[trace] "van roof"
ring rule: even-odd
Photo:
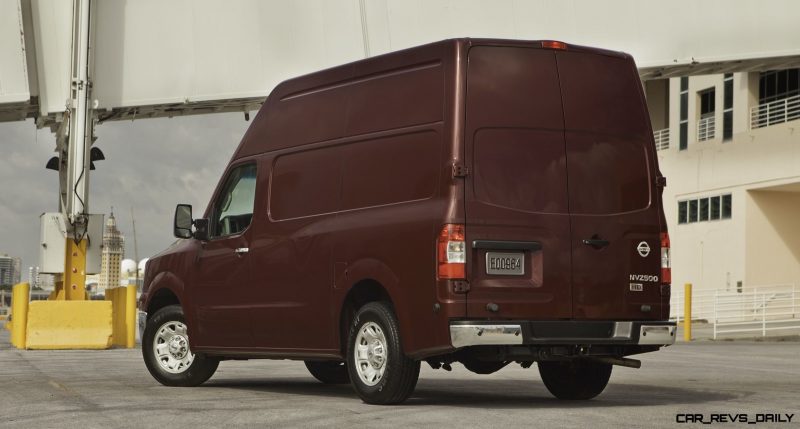
[[[474,46],[496,46],[525,47],[539,49],[548,49],[542,47],[542,42],[548,42],[552,40],[528,40],[481,38],[452,38],[382,54],[340,65],[288,79],[277,85],[269,95],[276,98],[283,99],[297,91],[302,91],[321,86],[347,83],[340,78],[344,75],[351,75],[361,67],[372,68],[366,65],[382,65],[390,59],[400,59],[406,62],[413,60],[417,53],[436,50],[447,52],[460,48],[467,49]],[[618,57],[630,57],[628,53],[574,44],[565,43],[567,51],[590,53]],[[365,76],[359,73],[358,77]]]
[[[465,61],[466,55],[456,56],[457,52],[465,52],[474,46],[491,46],[524,47],[538,49],[549,49],[541,47],[544,40],[528,40],[469,38],[454,38],[387,53],[318,71],[286,80],[277,85],[270,94],[245,134],[233,157],[233,160],[261,153],[292,147],[299,143],[296,139],[288,138],[277,130],[288,121],[297,121],[298,115],[303,120],[312,120],[326,113],[310,111],[304,108],[288,109],[281,109],[277,106],[285,101],[296,100],[308,95],[319,94],[355,83],[368,81],[378,76],[384,76],[398,70],[439,62],[446,69],[454,68],[456,61]],[[630,55],[620,52],[565,43],[566,50],[573,52],[582,52],[630,59]],[[337,130],[330,129],[325,133],[321,132],[314,136],[304,136],[303,143],[311,143],[337,137]],[[327,138],[318,140],[313,138],[323,135]],[[271,111],[271,117],[263,117]],[[334,105],[335,101],[330,101],[328,105]]]

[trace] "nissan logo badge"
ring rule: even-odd
[[[641,257],[646,257],[648,256],[650,252],[650,248],[647,242],[643,241],[638,244],[638,245],[636,249]]]

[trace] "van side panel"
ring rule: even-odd
[[[555,319],[571,317],[570,233],[565,146],[563,132],[563,119],[555,56],[552,51],[520,47],[478,46],[470,49],[467,77],[465,138],[466,158],[472,170],[466,181],[466,203],[467,275],[470,285],[467,301],[467,317],[474,318],[519,319]],[[528,242],[534,247],[511,252],[521,255],[524,265],[521,275],[490,274],[486,264],[488,255],[504,252],[504,242]],[[493,243],[486,246],[473,246],[478,241]]]
[[[351,287],[368,282],[380,284],[391,297],[400,323],[402,342],[407,353],[450,348],[447,309],[435,315],[436,291],[435,236],[448,214],[447,191],[451,182],[452,136],[445,117],[446,96],[454,94],[444,88],[453,66],[452,54],[456,44],[452,42],[409,51],[406,57],[389,56],[329,70],[334,79],[323,82],[314,76],[286,82],[275,89],[234,157],[266,151],[264,162],[270,166],[269,193],[261,195],[269,215],[261,220],[250,252],[258,295],[254,307],[256,346],[265,353],[289,353],[329,355],[338,352],[340,343],[339,317],[345,298]]]
[[[447,197],[443,189],[451,179],[449,132],[445,118],[445,84],[452,69],[446,57],[453,47],[441,45],[423,55],[416,54],[413,62],[389,63],[382,59],[369,67],[382,67],[380,74],[368,68],[359,70],[358,74],[368,77],[351,86],[349,94],[347,135],[364,135],[360,141],[347,145],[343,165],[340,210],[337,217],[337,233],[332,262],[344,272],[345,279],[336,281],[334,305],[337,315],[350,287],[375,280],[388,291],[398,317],[404,351],[412,355],[424,350],[450,347],[446,317],[435,313],[436,293],[435,237],[438,230],[446,221]]]

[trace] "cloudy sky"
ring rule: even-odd
[[[139,259],[158,253],[172,242],[172,220],[175,204],[180,203],[194,204],[196,211],[202,212],[223,170],[249,124],[241,113],[206,115],[165,119],[151,119],[106,123],[99,126],[96,133],[99,137],[95,145],[104,151],[107,160],[95,163],[97,168],[91,175],[89,208],[91,213],[109,213],[112,205],[119,228],[126,237],[126,258],[135,258],[131,219],[131,207],[135,212]],[[44,168],[47,160],[54,155],[55,139],[48,129],[36,130],[33,120],[0,124],[0,254],[6,253],[23,258],[23,280],[27,280],[27,267],[38,264],[39,216],[42,212],[58,211],[58,173]]]

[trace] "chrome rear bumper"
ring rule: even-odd
[[[483,345],[530,345],[563,344],[588,345],[593,344],[622,345],[670,345],[675,343],[675,322],[643,321],[511,321],[496,322],[474,321],[452,321],[450,325],[451,344],[456,348]]]

